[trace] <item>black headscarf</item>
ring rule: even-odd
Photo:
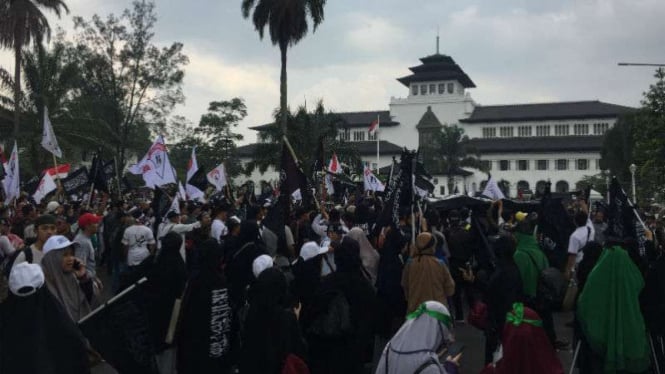
[[[145,288],[146,304],[149,315],[149,327],[153,341],[158,352],[166,348],[165,340],[175,300],[182,297],[187,278],[185,264],[179,252],[182,241],[180,234],[170,232],[161,239],[162,246],[148,274],[148,282]]]
[[[250,305],[246,321],[241,352],[240,368],[242,373],[279,373],[288,354],[293,353],[304,359],[305,347],[296,318],[294,313],[286,308],[288,300],[288,286],[286,276],[278,268],[271,268],[263,271],[252,285],[249,292],[249,301]]]
[[[262,246],[259,245],[259,229],[255,222],[247,221],[243,221],[241,224],[239,239],[240,246],[237,251],[230,256],[226,256],[226,265],[225,270],[230,286],[230,292],[232,303],[236,308],[244,304],[244,291],[254,278],[252,271],[252,264],[255,258],[265,253]]]
[[[358,242],[347,236],[343,238],[343,239],[340,245],[335,249],[334,258],[337,272],[346,273],[352,273],[361,274],[362,262],[360,256],[360,247]]]
[[[7,374],[40,373],[49,374],[90,373],[88,359],[83,336],[76,325],[71,319],[60,304],[44,286],[28,297],[19,297],[12,294],[0,305],[0,373]]]

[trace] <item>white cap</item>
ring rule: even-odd
[[[252,269],[253,273],[256,278],[265,270],[269,268],[273,267],[273,260],[270,256],[266,255],[261,255],[254,260],[252,265]]]
[[[39,264],[31,264],[24,261],[13,266],[8,281],[8,285],[11,292],[16,296],[25,297],[32,295],[44,284],[44,274]]]
[[[43,254],[46,255],[49,251],[65,248],[77,243],[70,241],[67,237],[60,235],[54,235],[49,238],[45,243],[43,247]]]
[[[328,248],[319,246],[316,242],[312,241],[304,243],[301,249],[300,253],[300,257],[302,257],[304,261],[310,260],[320,254],[328,252]]]
[[[46,209],[48,213],[54,213],[57,208],[59,208],[60,204],[56,201],[51,201],[47,204]]]

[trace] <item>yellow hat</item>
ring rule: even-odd
[[[519,211],[519,212],[516,213],[515,216],[516,221],[520,222],[524,220],[528,215],[527,213]]]

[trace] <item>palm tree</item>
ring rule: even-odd
[[[280,97],[280,127],[284,135],[287,130],[287,48],[296,44],[308,33],[308,14],[312,20],[314,32],[324,18],[324,7],[327,0],[302,0],[298,1],[288,0],[242,0],[242,13],[244,18],[249,18],[251,9],[253,9],[252,21],[262,40],[266,26],[268,27],[272,43],[279,46],[281,54]]]
[[[15,60],[14,83],[14,122],[13,139],[17,138],[18,134],[20,114],[21,74],[22,48],[31,42],[40,43],[45,35],[50,40],[50,27],[47,19],[40,7],[54,11],[59,18],[63,8],[68,14],[69,10],[63,0],[0,0],[0,46],[13,49]]]
[[[442,128],[437,140],[440,151],[440,166],[438,170],[447,176],[449,190],[453,190],[453,181],[456,175],[460,173],[462,167],[469,167],[480,168],[480,162],[477,157],[470,155],[472,150],[469,145],[469,140],[468,136],[464,135],[464,130],[456,125],[451,126],[445,125]]]

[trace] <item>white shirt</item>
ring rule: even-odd
[[[123,244],[128,246],[127,262],[128,266],[134,266],[138,265],[150,255],[148,245],[152,245],[156,243],[152,232],[148,227],[141,225],[133,225],[125,229],[123,236],[122,243]]]
[[[15,250],[14,246],[11,243],[9,239],[6,235],[2,235],[1,237],[0,235],[0,259],[2,258],[6,258],[12,254]]]
[[[193,231],[195,229],[200,228],[201,224],[200,222],[196,222],[191,224],[178,224],[171,222],[167,222],[165,223],[161,223],[158,230],[158,235],[157,248],[161,250],[161,239],[165,236],[170,232],[174,232],[180,235],[182,240],[182,243],[179,251],[184,261],[186,261],[185,246],[185,233]]]
[[[220,239],[228,234],[228,230],[226,226],[222,221],[218,219],[214,219],[211,226],[211,233],[210,231],[211,238],[212,238],[216,239],[221,245],[222,239]]]
[[[580,250],[589,242],[594,240],[595,236],[595,231],[593,225],[589,219],[587,225],[579,227],[572,233],[569,239],[568,252],[571,255],[576,255],[576,264],[579,264],[583,258],[583,251]]]

